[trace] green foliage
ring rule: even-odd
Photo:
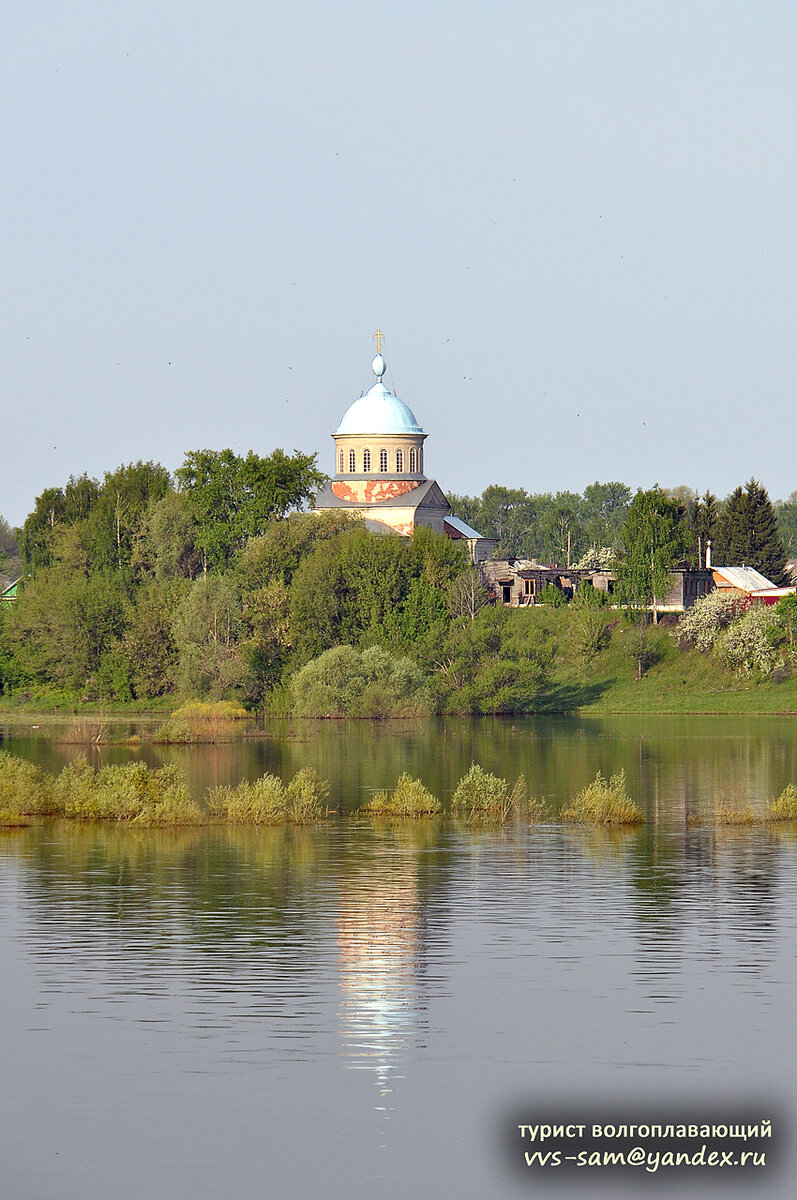
[[[564,607],[567,603],[567,599],[562,589],[551,583],[547,583],[540,593],[537,602],[543,605],[547,605],[551,607]]]
[[[176,767],[170,765],[153,770],[141,762],[108,765],[96,773],[83,756],[78,756],[62,770],[55,782],[53,790],[58,809],[68,818],[80,820],[128,822],[144,826],[193,825],[205,820],[202,811],[190,797],[184,777]]]
[[[548,680],[554,649],[546,630],[525,611],[493,606],[480,610],[473,619],[452,624],[436,651],[431,683],[436,709],[450,713],[510,714],[535,711]]]
[[[786,556],[778,527],[777,517],[766,490],[754,478],[743,487],[737,487],[726,502],[720,526],[714,561],[729,566],[745,565],[755,568],[774,583],[779,584],[785,581],[784,566]]]
[[[647,491],[638,490],[629,510],[621,531],[624,550],[618,566],[616,596],[622,602],[638,608],[649,608],[656,599],[663,599],[669,588],[669,579],[671,568],[684,550],[684,532],[679,505],[657,486]]]
[[[611,633],[604,611],[599,607],[594,607],[590,604],[578,605],[574,602],[572,609],[572,637],[578,652],[588,664],[610,643]],[[589,585],[591,591],[596,590]]]
[[[776,636],[778,629],[777,615],[773,608],[754,603],[740,619],[730,624],[716,640],[716,651],[720,660],[742,677],[767,677],[785,660]]]
[[[452,797],[452,809],[456,812],[461,811],[468,820],[482,817],[495,817],[499,819],[505,819],[510,809],[510,792],[508,782],[485,770],[478,764],[472,763],[467,773],[459,781]]]
[[[681,616],[677,628],[677,636],[682,647],[693,647],[702,652],[707,652],[712,649],[722,631],[743,615],[744,607],[741,592],[717,589],[697,599],[694,605]]]
[[[617,543],[618,531],[630,504],[631,492],[625,484],[614,482],[603,484],[597,482],[585,488],[582,496],[569,492],[528,495],[524,490],[493,486],[487,488],[481,497],[449,496],[454,512],[484,534],[498,539],[497,557],[525,557],[547,562],[566,563],[569,545],[571,563],[583,556],[591,546],[613,547]]]
[[[241,689],[245,681],[246,670],[239,644],[243,631],[243,616],[240,599],[230,576],[206,575],[189,584],[175,614],[172,626],[172,636],[177,655],[173,679],[178,691],[186,696],[208,696],[214,699],[220,699]]]
[[[286,814],[288,820],[295,824],[310,824],[323,819],[327,814],[327,804],[330,792],[330,784],[312,768],[306,767],[300,769],[288,784],[285,790]]]
[[[360,526],[359,518],[343,510],[325,510],[312,513],[292,512],[281,519],[271,519],[262,535],[250,539],[236,557],[234,566],[237,582],[243,593],[252,594],[277,582],[288,588],[300,564],[319,545],[327,542],[346,530]]]
[[[101,574],[87,577],[84,573],[70,571],[65,564],[43,569],[26,586],[19,600],[12,605],[3,624],[3,646],[11,661],[11,673],[15,683],[40,682],[67,688],[81,688],[97,672],[106,654],[114,649],[123,630],[127,608],[126,589],[116,577]]]
[[[768,808],[768,816],[771,821],[792,821],[797,820],[797,786],[791,783],[786,786],[777,799],[770,800]]]
[[[407,818],[431,816],[440,812],[442,807],[440,802],[419,779],[414,778],[406,773],[401,773],[395,788],[391,793],[384,791],[377,792],[361,811],[376,816],[403,817]]]
[[[154,742],[161,744],[211,743],[230,740],[237,722],[252,717],[241,705],[231,701],[206,702],[195,700],[181,705],[157,731],[153,738]]]
[[[16,535],[6,520],[0,515],[0,574],[11,580],[18,578],[22,573],[23,563],[18,551]]]
[[[276,825],[288,822],[302,825],[316,822],[326,817],[330,785],[311,768],[302,768],[285,788],[278,777],[268,773],[254,781],[243,781],[235,787],[217,787],[208,793],[208,811],[214,816],[237,824]]]
[[[325,652],[295,674],[291,682],[291,692],[295,715],[309,717],[382,717],[416,715],[425,711],[427,706],[424,675],[411,660],[394,656],[382,648],[374,646],[362,651],[350,646],[339,646]]]
[[[211,790],[208,795],[208,809],[212,815],[236,824],[276,825],[285,822],[287,810],[284,786],[280,779],[267,773],[255,781],[242,781],[235,787],[219,787]]]
[[[609,599],[607,592],[595,587],[589,580],[582,580],[575,592],[572,602],[574,609],[586,609],[599,610],[607,607]]]
[[[626,650],[636,666],[636,680],[640,682],[646,672],[652,668],[660,659],[663,649],[661,641],[645,614],[641,614],[633,610],[628,614],[629,618],[626,624],[627,634],[625,641]]]
[[[195,544],[197,526],[186,496],[170,490],[158,500],[151,502],[146,513],[142,518],[139,532],[134,544],[131,559],[132,568],[138,576],[152,576],[159,582],[185,578],[194,579],[202,569],[201,555]]]
[[[119,647],[127,665],[129,681],[134,695],[138,697],[157,697],[171,693],[177,668],[178,651],[172,631],[174,609],[178,606],[187,586],[181,581],[161,581],[150,578],[137,589],[133,605],[128,609],[126,628]]]
[[[776,510],[778,528],[787,558],[797,558],[797,491],[791,493],[787,501],[777,503]]]
[[[625,772],[621,771],[606,780],[599,771],[594,780],[579,792],[570,803],[562,808],[561,818],[564,823],[599,825],[632,825],[641,823],[643,819],[640,809],[627,794]]]
[[[236,549],[242,547],[247,540],[265,533],[271,518],[280,517],[310,501],[326,478],[316,467],[316,455],[304,455],[297,451],[289,457],[280,448],[264,459],[250,451],[244,459],[226,449],[221,451],[202,450],[190,452],[176,474],[181,492],[185,495],[196,527],[194,541],[209,569],[220,569],[229,563]]]
[[[100,698],[122,702],[127,702],[131,700],[133,695],[132,691],[129,664],[126,657],[119,648],[115,647],[106,651],[99,663],[96,674],[96,689]]]
[[[11,818],[27,815],[48,815],[58,811],[58,803],[53,794],[52,778],[39,767],[6,751],[0,750],[0,824]]]
[[[792,593],[782,598],[774,608],[776,627],[782,632],[783,640],[788,643],[789,654],[793,655],[797,646],[797,593]]]

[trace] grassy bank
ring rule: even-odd
[[[539,606],[512,615],[525,629],[553,646],[547,681],[536,700],[533,711],[540,713],[653,714],[797,714],[797,671],[777,681],[740,678],[714,655],[678,647],[675,625],[650,626],[644,634],[644,650],[640,651],[640,633],[619,611],[597,610],[586,617],[570,607],[556,609]],[[76,694],[42,691],[24,698],[0,696],[0,720],[7,724],[24,723],[38,719],[66,720],[75,715],[84,718],[101,716],[108,724],[138,716],[173,716],[162,729],[157,740],[174,743],[221,740],[241,734],[244,710],[219,714],[227,702],[209,706],[198,703],[183,705],[176,696],[112,705],[83,702]],[[513,676],[520,668],[517,662],[502,664]],[[274,694],[283,698],[278,715],[285,715],[284,690]],[[640,652],[645,658],[640,670]]]
[[[741,679],[711,655],[679,648],[673,626],[650,627],[647,633],[651,661],[639,679],[634,629],[617,611],[599,613],[605,632],[600,650],[588,656],[583,650],[571,609],[545,609],[541,607],[529,611],[525,617],[550,634],[556,645],[549,694],[541,700],[540,712],[586,711],[607,714],[702,714],[797,713],[797,674],[778,682]]]

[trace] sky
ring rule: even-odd
[[[0,122],[2,127],[0,409],[0,515],[20,525],[42,490],[85,472],[97,478],[124,462],[154,459],[174,471],[190,449],[318,451],[321,469],[334,471],[331,434],[347,406],[372,384],[373,331],[384,330],[389,384],[415,412],[428,435],[424,468],[450,493],[478,494],[493,482],[534,492],[582,489],[594,480],[728,492],[754,475],[777,500],[797,490],[794,446],[797,294],[797,7],[792,2],[547,0],[380,3],[247,0],[30,0],[0,9]]]

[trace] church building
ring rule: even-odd
[[[427,526],[454,539],[467,541],[471,560],[476,562],[491,558],[496,544],[494,539],[485,538],[453,514],[447,499],[437,482],[424,474],[424,443],[427,436],[410,408],[387,388],[383,381],[387,365],[380,351],[382,334],[377,333],[377,354],[371,365],[377,382],[348,408],[333,436],[335,443],[335,473],[328,484],[315,498],[315,509],[345,509],[361,515],[369,528],[377,532],[395,532],[409,537],[418,526]]]

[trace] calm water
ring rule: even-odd
[[[140,753],[184,765],[198,794],[209,784],[312,764],[333,780],[336,805],[352,807],[407,768],[445,797],[472,759],[510,776],[523,769],[533,792],[561,801],[601,770],[626,769],[630,791],[649,811],[645,831],[608,834],[549,827],[473,832],[443,821],[393,827],[338,820],[311,830],[208,829],[170,833],[54,824],[0,835],[0,1063],[0,1195],[3,1200],[107,1200],[425,1197],[493,1198],[548,1195],[724,1194],[790,1196],[797,1171],[791,1134],[796,1094],[793,1020],[797,962],[797,833],[684,828],[684,812],[706,810],[719,791],[759,805],[797,776],[797,720],[655,719],[298,727],[232,746]],[[515,1126],[531,1113],[656,1115],[664,1107],[718,1121],[731,1104],[774,1121],[783,1169],[711,1178],[584,1174],[557,1187],[553,1174],[522,1172]],[[52,744],[37,730],[5,730],[2,745],[56,769],[77,747]],[[102,762],[130,754],[105,747]]]

